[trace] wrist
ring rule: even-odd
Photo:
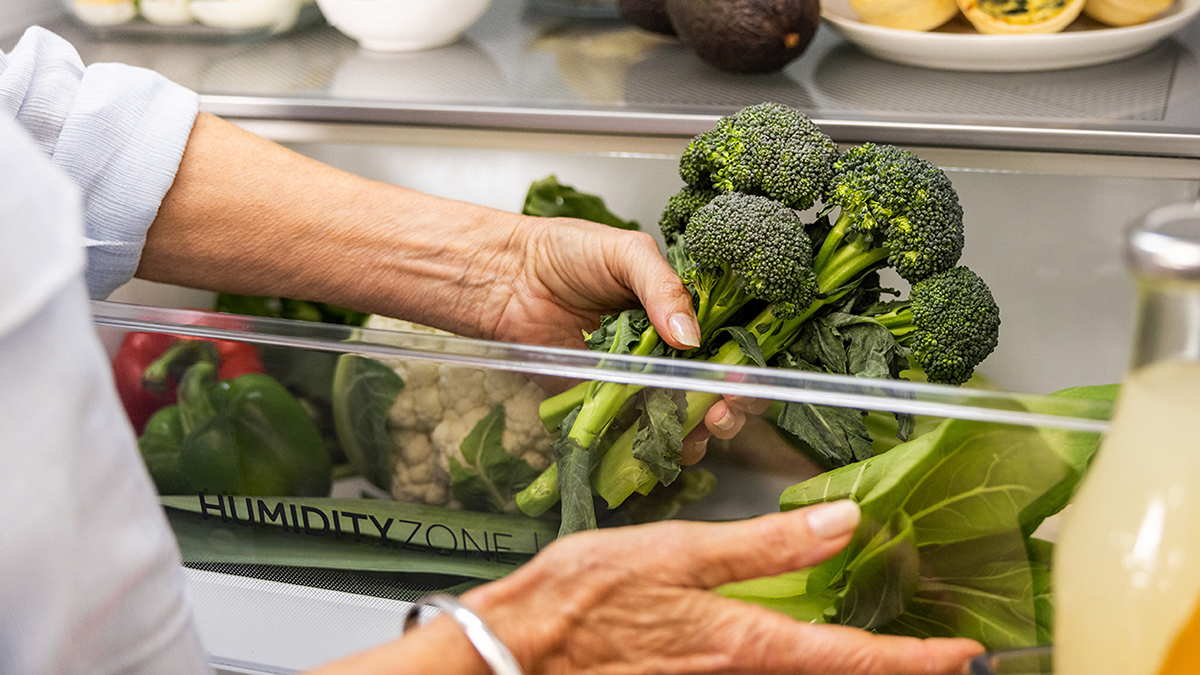
[[[314,279],[313,296],[364,311],[399,317],[471,337],[490,337],[498,295],[524,259],[524,252],[519,245],[522,216],[473,204],[436,197],[389,185],[374,184],[366,213],[352,218],[343,226],[334,228],[326,242],[337,264],[316,267],[328,275]]]

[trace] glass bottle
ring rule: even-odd
[[[1161,675],[1200,672],[1200,551],[1200,203],[1169,206],[1156,210],[1128,235],[1127,258],[1138,284],[1138,311],[1132,358],[1109,430],[1065,521],[1055,556],[1053,588],[1056,596],[1055,675]]]

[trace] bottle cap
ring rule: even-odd
[[[1158,208],[1150,213],[1131,231],[1127,240],[1126,256],[1129,266],[1139,275],[1159,279],[1200,281],[1200,200],[1199,202],[1175,204]]]

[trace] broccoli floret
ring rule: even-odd
[[[887,265],[893,267],[902,278],[913,282],[954,267],[961,255],[964,241],[962,209],[949,179],[934,165],[910,152],[892,146],[867,143],[847,150],[835,164],[837,172],[831,184],[830,202],[842,208],[837,221],[826,237],[813,262],[822,291],[830,292],[852,281],[864,272]]]
[[[966,382],[976,368],[997,346],[1000,321],[999,309],[986,283],[975,273],[965,266],[958,266],[913,284],[907,301],[887,304],[888,311],[873,317],[888,328],[902,345],[908,348],[931,382],[957,385]]]
[[[684,248],[694,265],[683,279],[697,297],[697,315],[703,335],[722,324],[755,297],[773,304],[775,316],[790,318],[811,304],[816,297],[816,281],[812,270],[811,244],[805,231],[805,225],[796,211],[765,197],[727,192],[716,197],[694,214],[684,235]]]
[[[690,185],[686,185],[669,199],[660,219],[659,226],[665,240],[669,245],[681,236],[686,229],[688,222],[697,210],[712,200],[719,193],[715,190]]]
[[[837,145],[803,114],[784,105],[765,103],[746,108],[733,115],[721,118],[715,128],[694,137],[680,161],[680,175],[686,183],[700,187],[710,187],[719,191],[765,195],[793,208],[804,210],[825,198],[838,154]]]

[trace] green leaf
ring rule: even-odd
[[[906,612],[883,628],[884,632],[926,637],[967,637],[980,641],[989,651],[1032,646],[1038,642],[1033,566],[1030,562],[1025,539],[1017,529],[992,536],[921,548],[921,579]]]
[[[850,559],[845,568],[846,583],[840,594],[835,616],[836,622],[869,630],[889,623],[904,612],[919,583],[919,562],[913,523],[903,511],[897,511],[888,522],[881,527],[872,523],[877,530],[857,554]]]
[[[390,491],[394,467],[393,454],[394,446],[388,426],[390,409],[404,386],[403,380],[388,366],[375,360],[351,354],[343,354],[338,360],[334,375],[332,390],[332,412],[338,441],[346,455],[362,476],[381,489]]]
[[[909,366],[903,349],[889,330],[878,322],[860,316],[847,314],[834,314],[829,319],[845,339],[846,374],[873,379],[895,379]]]
[[[590,482],[591,460],[589,450],[581,446],[568,435],[579,412],[576,408],[560,423],[560,437],[551,444],[558,470],[558,480],[561,503],[561,523],[559,533],[560,537],[579,531],[596,529],[596,517]]]
[[[649,389],[642,392],[642,414],[638,421],[638,430],[634,440],[633,456],[646,464],[662,485],[669,485],[680,475],[683,438],[682,424],[686,416],[686,401],[666,390],[660,389]]]
[[[587,339],[588,350],[599,351],[615,354],[629,354],[639,342],[644,331],[651,326],[647,313],[642,309],[631,309],[615,314],[602,316],[600,328],[590,334]]]
[[[787,402],[775,422],[778,426],[805,443],[824,460],[822,464],[835,468],[870,458],[873,454],[872,439],[864,424],[862,411],[851,408],[815,405],[810,403]]]
[[[451,482],[450,487],[456,499],[469,509],[502,513],[518,513],[514,496],[531,483],[540,473],[525,461],[507,453],[502,443],[507,413],[502,404],[498,404],[476,424],[460,445],[460,450],[466,462],[466,466],[455,457],[450,457]]]
[[[761,348],[753,334],[742,326],[727,326],[719,329],[713,335],[718,335],[724,332],[728,332],[736,342],[743,353],[750,358],[757,365],[761,367],[766,367],[766,362]]]
[[[560,184],[555,174],[532,183],[526,197],[522,213],[526,215],[545,217],[573,217],[604,224],[621,229],[638,230],[639,226],[636,221],[622,219],[608,210],[602,198],[578,191],[572,187]]]

